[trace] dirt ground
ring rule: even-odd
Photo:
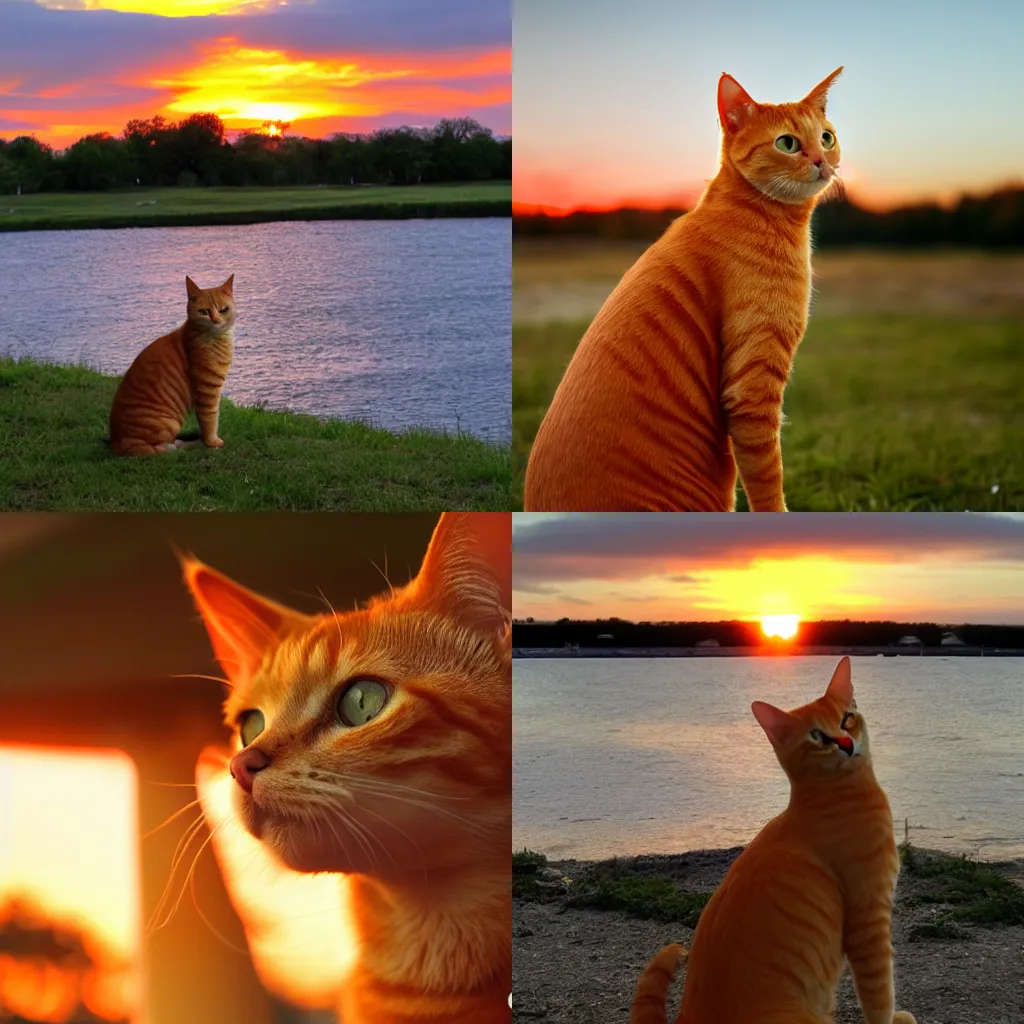
[[[879,312],[949,315],[1024,316],[1024,255],[984,253],[960,250],[904,253],[891,250],[831,251],[814,254],[815,289],[811,316],[838,316]],[[623,274],[647,247],[643,244],[583,239],[554,240],[521,239],[513,245],[513,320],[518,323],[544,323],[552,321],[588,319],[596,313]]]
[[[513,908],[513,1024],[627,1024],[635,983],[651,955],[671,941],[689,942],[691,931],[680,926],[638,919],[616,912],[564,908],[556,903],[532,903],[516,899]],[[933,940],[908,942],[908,929],[933,917],[935,908],[912,903],[918,880],[903,873],[898,886],[894,914],[897,1008],[912,1012],[920,1024],[1022,1024],[1024,1020],[1024,927],[970,928],[970,941]],[[642,863],[692,889],[712,889],[741,850],[697,851],[677,856],[644,858]],[[848,973],[841,982],[836,1015],[837,1024],[853,1024],[862,1020]],[[1024,877],[1024,862],[999,865],[1001,871],[1018,879]],[[570,877],[582,865],[569,861],[550,865]],[[672,1015],[678,1006],[679,982],[672,989]]]

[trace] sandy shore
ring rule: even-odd
[[[668,941],[690,941],[691,931],[679,925],[639,919],[620,912],[567,908],[557,902],[529,902],[516,897],[513,907],[513,1019],[516,1024],[627,1024],[635,982],[650,957]],[[914,902],[926,883],[904,871],[897,889],[894,923],[898,1007],[913,1012],[920,1024],[1021,1024],[1024,1020],[1024,926],[966,927],[966,938],[910,941],[910,929],[933,920],[941,910],[934,905]],[[638,858],[637,869],[668,876],[686,889],[709,890],[716,886],[741,848],[727,850],[699,851],[675,856]],[[841,982],[835,1021],[853,1024],[862,1020],[848,973]],[[589,866],[585,861],[551,862],[550,878],[559,873],[570,877]],[[1018,882],[1024,879],[1023,860],[992,865]],[[679,984],[673,989],[672,1011],[678,1006]]]

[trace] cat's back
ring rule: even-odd
[[[771,821],[736,860],[702,914],[691,944],[679,1024],[702,1024],[711,1019],[726,1024],[746,1024],[757,1013],[759,1019],[801,1019],[790,1015],[798,1008],[808,1008],[824,1017],[844,962],[842,943],[843,902],[841,881],[827,861],[793,829],[793,820],[784,814]]]
[[[703,259],[702,238],[683,217],[628,270],[584,334],[551,402],[534,442],[527,472],[525,503],[527,510],[701,510],[730,510],[734,500],[735,473],[718,391],[721,368],[719,347],[720,299],[712,263]]]
[[[148,421],[155,416],[162,422],[173,423],[179,416],[183,419],[189,405],[188,360],[183,340],[183,326],[150,343],[138,353],[119,384],[112,403],[110,418],[110,438],[115,443],[128,431],[134,436],[139,425],[149,427]],[[171,427],[164,427],[165,434]]]

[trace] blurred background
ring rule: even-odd
[[[294,1024],[335,1019],[285,1006],[259,985],[209,847],[195,862],[194,897],[184,887],[189,852],[169,894],[180,903],[166,925],[147,936],[145,928],[167,884],[176,845],[197,813],[188,811],[157,833],[142,838],[194,798],[193,771],[200,748],[230,739],[221,717],[222,685],[214,680],[173,678],[177,674],[222,675],[181,577],[173,547],[188,552],[262,594],[311,614],[326,608],[322,595],[341,611],[387,588],[406,583],[417,571],[436,521],[435,515],[193,515],[0,515],[0,1020],[80,1024],[104,1021],[137,1024]]]
[[[1024,9],[986,0],[971,4],[866,1],[854,11],[836,7],[813,10],[789,0],[767,6],[741,0],[724,9],[689,2],[593,0],[584,18],[572,5],[516,0],[514,30],[517,153],[513,185],[513,430],[519,490],[530,446],[558,382],[589,322],[627,269],[676,217],[693,207],[720,162],[715,88],[721,72],[733,74],[757,101],[775,103],[797,100],[840,64],[846,69],[830,91],[828,109],[841,143],[845,197],[820,206],[813,221],[815,286],[811,321],[787,390],[783,436],[787,499],[791,510],[1024,510],[1024,414],[1019,399],[1024,383],[1024,137],[1010,129],[1024,93],[1024,70],[1012,50],[1024,27]]]

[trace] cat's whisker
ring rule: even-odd
[[[434,799],[458,801],[464,801],[474,799],[469,796],[459,796],[434,792],[371,776],[357,775],[350,772],[341,772],[323,768],[319,768],[318,773],[325,775],[337,776],[355,784],[368,786],[379,785],[409,793]]]
[[[142,835],[141,840],[143,841],[155,834],[189,810],[198,806],[200,801],[194,800],[185,805],[174,812],[160,824]]]
[[[165,919],[154,931],[166,926],[174,917],[177,912],[196,867],[201,854],[212,841],[215,834],[223,824],[222,820],[210,833],[203,842],[194,857],[187,872],[177,899]]]
[[[371,795],[381,798],[389,799],[446,816],[461,823],[470,831],[482,836],[488,835],[490,831],[487,827],[454,812],[446,808],[440,807],[429,801],[415,799],[399,792],[389,792],[384,789],[375,789],[365,786],[364,791]]]
[[[174,853],[168,874],[168,878],[160,898],[150,917],[147,927],[147,935],[159,929],[156,923],[162,916],[164,909],[169,901],[177,868],[184,858],[186,852],[192,841],[201,831],[204,826],[204,819],[202,813],[193,821],[179,840]]]
[[[181,673],[179,674],[172,674],[167,678],[186,678],[213,681],[222,683],[230,687],[233,685],[230,680],[222,677],[195,673]]]
[[[214,926],[201,909],[195,889],[195,873],[190,876],[189,886],[192,902],[197,914],[211,933],[225,946],[229,949],[248,958],[252,955],[247,948],[240,948],[224,937]]]

